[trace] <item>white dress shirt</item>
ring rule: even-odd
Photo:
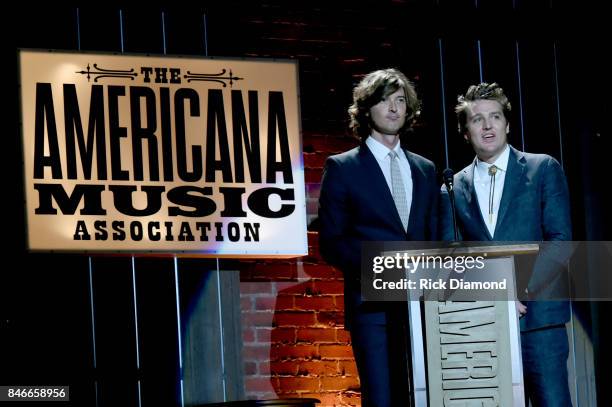
[[[386,181],[391,194],[393,194],[392,187],[390,163],[391,163],[389,154],[391,150],[387,147],[375,139],[370,136],[366,140],[366,144],[374,156],[381,169]],[[410,213],[413,189],[413,184],[410,165],[404,151],[401,149],[399,141],[393,149],[398,155],[400,173],[406,194],[408,211]]]
[[[481,213],[487,227],[491,236],[494,236],[505,179],[507,171],[510,150],[507,144],[505,149],[495,162],[491,164],[481,161],[476,157],[474,168],[474,185]],[[491,177],[488,172],[489,168],[493,165],[497,166],[497,171],[495,175],[495,180],[493,200],[493,215],[491,220],[489,214],[489,199],[491,183]]]

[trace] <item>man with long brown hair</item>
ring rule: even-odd
[[[345,284],[345,327],[351,331],[352,344],[360,377],[363,406],[392,406],[409,405],[410,392],[407,363],[406,308],[396,304],[362,301],[360,289],[361,255],[361,243],[365,241],[414,241],[435,240],[437,231],[437,202],[439,191],[434,163],[400,146],[400,136],[411,128],[412,121],[419,113],[420,105],[413,84],[397,69],[385,69],[368,73],[353,90],[353,103],[349,108],[350,126],[354,134],[362,139],[361,145],[349,151],[328,158],[324,170],[319,203],[320,235],[321,252],[326,261],[342,270]]]

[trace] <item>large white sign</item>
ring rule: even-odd
[[[161,57],[21,50],[19,54],[21,91],[22,127],[28,238],[30,250],[180,253],[224,255],[303,255],[307,253],[305,194],[301,141],[297,63],[293,61]]]

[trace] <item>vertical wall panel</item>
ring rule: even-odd
[[[180,259],[179,267],[182,272],[180,276],[181,316],[184,356],[184,391],[186,404],[238,400],[244,397],[242,353],[242,334],[240,326],[240,305],[239,278],[237,270],[219,270],[216,259],[205,260],[201,259]]]
[[[136,292],[138,316],[138,330],[141,372],[139,376],[141,381],[142,406],[160,405],[169,406],[180,406],[180,388],[178,336],[175,287],[174,280],[174,260],[170,258],[135,258],[136,278]]]
[[[119,15],[119,9],[115,8],[83,7],[79,8],[81,35],[81,49],[85,51],[108,51],[106,52],[121,51],[122,46],[121,39],[121,29]]]
[[[157,8],[130,7],[123,10],[124,26],[124,38],[125,52],[150,53],[163,54],[163,43],[162,26],[161,11]]]
[[[97,369],[96,377],[99,384],[98,400],[101,406],[138,406],[139,394],[139,388],[137,379],[138,349],[136,338],[136,322],[131,259],[127,257],[99,257],[93,259],[93,285],[94,311]]]
[[[186,9],[177,7],[164,11],[165,15],[166,43],[168,54],[181,55],[181,54],[192,55],[205,55],[204,27],[205,11],[198,9]]]

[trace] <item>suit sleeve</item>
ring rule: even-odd
[[[535,263],[532,276],[528,284],[529,295],[535,295],[546,290],[557,278],[563,278],[562,274],[566,272],[567,262],[572,255],[571,232],[571,227],[568,186],[561,165],[553,158],[549,156],[546,162],[542,164],[544,173],[541,182],[542,197],[541,202],[543,238],[544,242]]]
[[[361,246],[360,242],[350,234],[351,222],[349,203],[349,196],[341,165],[332,157],[329,157],[326,162],[323,174],[319,202],[319,214],[320,226],[319,239],[321,256],[330,264],[339,267],[342,271],[351,270],[360,271],[360,260]]]

